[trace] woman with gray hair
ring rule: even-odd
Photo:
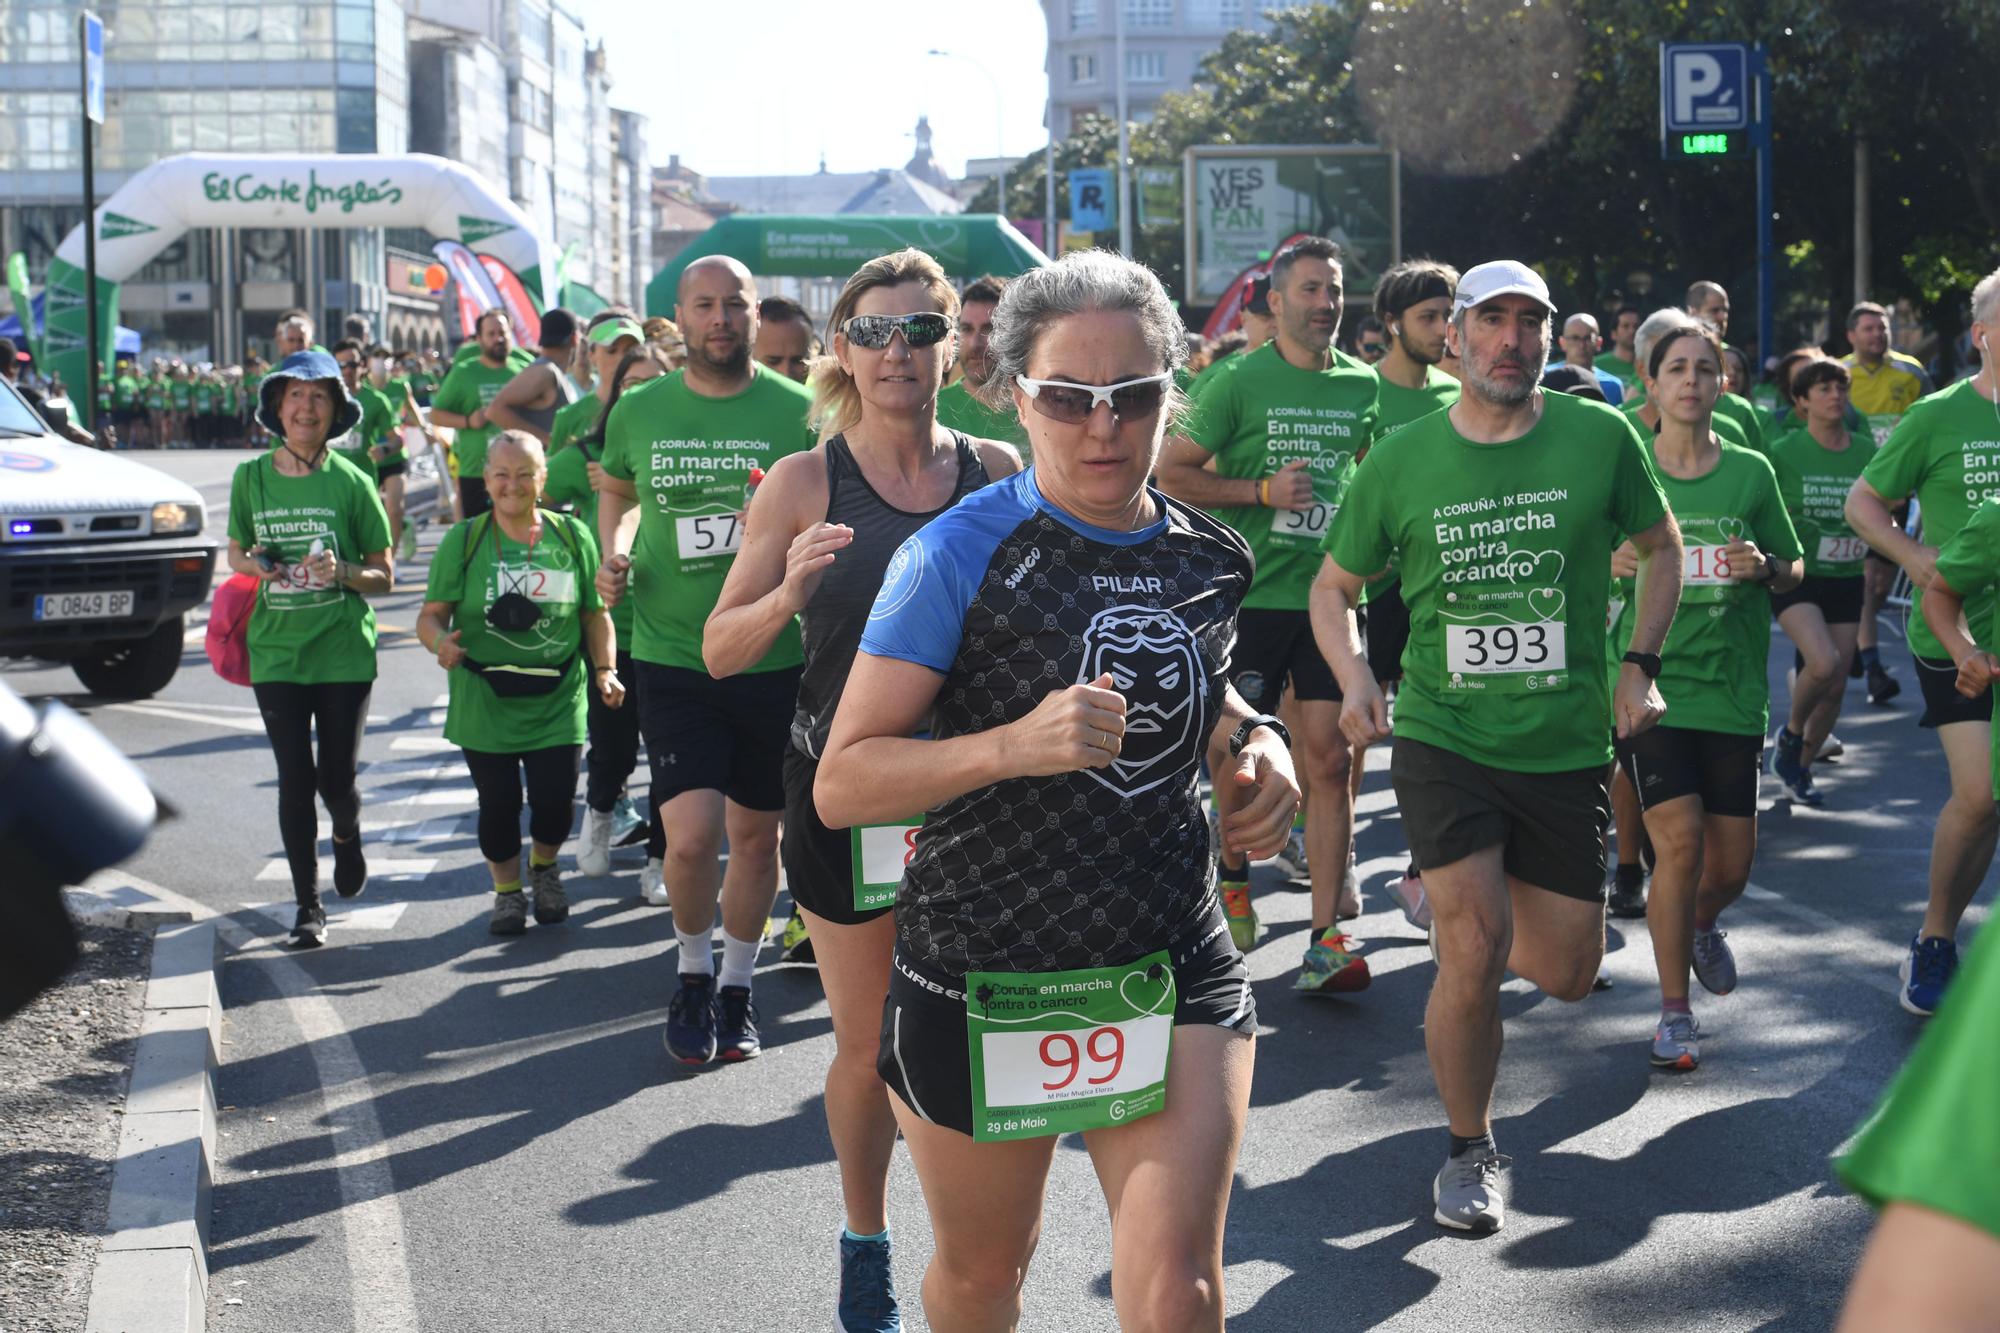
[[[1186,353],[1181,323],[1157,278],[1140,264],[1091,251],[1014,279],[995,313],[991,393],[1008,393],[1028,431],[1035,466],[973,494],[905,541],[887,568],[822,754],[813,795],[829,826],[914,825],[895,905],[896,944],[877,1062],[925,1192],[937,1241],[923,1295],[934,1328],[1007,1329],[1017,1324],[1056,1134],[1081,1131],[1111,1208],[1113,1296],[1125,1327],[1222,1328],[1222,1227],[1252,1079],[1255,1004],[1213,886],[1213,852],[1196,785],[1203,750],[1217,736],[1236,762],[1218,777],[1251,793],[1222,829],[1233,852],[1262,858],[1283,846],[1299,796],[1284,733],[1276,719],[1252,714],[1228,683],[1228,655],[1252,563],[1240,537],[1147,485],[1177,400],[1172,380]]]

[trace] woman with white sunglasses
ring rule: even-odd
[[[934,259],[912,248],[871,260],[850,278],[830,314],[830,354],[813,366],[815,449],[781,459],[757,488],[745,540],[706,626],[703,653],[710,672],[720,678],[753,666],[797,615],[805,658],[784,770],[786,804],[781,851],[788,889],[804,919],[831,1011],[837,1050],[826,1080],[826,1111],[842,1179],[847,1226],[841,1238],[840,1323],[846,1330],[869,1333],[898,1327],[884,1207],[896,1124],[875,1063],[880,1025],[895,928],[889,914],[902,873],[909,831],[899,822],[876,828],[828,828],[811,802],[819,756],[872,605],[892,556],[908,537],[969,493],[1021,468],[1009,444],[971,438],[936,424],[936,403],[949,362],[957,296]]]
[[[995,311],[992,392],[1007,391],[1029,435],[1035,467],[970,496],[908,540],[888,566],[821,758],[814,796],[829,825],[873,826],[920,821],[896,900],[896,940],[877,1061],[924,1190],[937,1242],[923,1292],[930,1326],[962,1331],[1015,1328],[1057,1134],[1080,1130],[1111,1209],[1113,1299],[1125,1328],[1221,1329],[1223,1222],[1249,1097],[1256,1016],[1245,965],[1224,924],[1196,777],[1212,736],[1236,759],[1216,780],[1237,783],[1250,797],[1222,828],[1232,851],[1266,857],[1284,844],[1299,796],[1282,726],[1249,710],[1227,681],[1228,656],[1252,560],[1233,531],[1147,485],[1175,404],[1173,375],[1185,356],[1184,328],[1157,278],[1140,264],[1094,251],[1015,278]]]

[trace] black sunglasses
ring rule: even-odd
[[[951,332],[951,322],[941,313],[923,312],[903,315],[854,315],[842,324],[842,332],[852,345],[871,350],[885,349],[899,331],[911,349],[930,347],[944,340]]]

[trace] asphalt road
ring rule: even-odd
[[[364,898],[333,906],[331,947],[303,956],[282,949],[290,898],[275,824],[273,763],[248,693],[212,675],[193,635],[181,675],[154,701],[106,706],[82,697],[67,671],[15,665],[4,678],[25,694],[61,697],[89,714],[181,811],[124,870],[129,880],[206,904],[242,933],[223,970],[226,1048],[213,1234],[212,1326],[235,1333],[335,1330],[801,1329],[831,1327],[839,1201],[819,1091],[833,1040],[814,972],[765,960],[757,982],[767,1053],[753,1064],[688,1074],[666,1058],[659,1039],[673,971],[667,917],[637,899],[638,852],[622,852],[609,880],[570,879],[572,920],[504,943],[485,934],[486,878],[473,843],[471,785],[439,733],[444,678],[411,635],[424,561],[380,607],[382,654],[361,775],[373,879]],[[1866,1114],[1921,1029],[1895,1005],[1895,967],[1921,912],[1929,829],[1945,787],[1898,641],[1889,644],[1909,691],[1892,708],[1869,708],[1857,684],[1840,728],[1849,757],[1820,771],[1825,809],[1766,802],[1754,891],[1726,921],[1744,980],[1730,998],[1696,997],[1707,1038],[1698,1073],[1655,1074],[1645,1056],[1658,1005],[1643,922],[1613,922],[1610,991],[1567,1005],[1510,981],[1496,1136],[1513,1161],[1507,1230],[1480,1242],[1440,1233],[1427,1194],[1445,1139],[1421,1044],[1428,952],[1381,892],[1403,857],[1381,752],[1371,759],[1358,841],[1371,909],[1358,924],[1376,981],[1351,999],[1301,999],[1288,990],[1307,927],[1307,896],[1261,870],[1258,902],[1269,931],[1251,956],[1263,1033],[1227,1238],[1228,1309],[1235,1329],[1823,1329],[1832,1322],[1870,1217],[1832,1182],[1828,1161]],[[1108,1225],[1088,1160],[1071,1139],[1057,1155],[1024,1328],[1109,1330]],[[916,1302],[928,1231],[915,1177],[899,1153],[890,1207],[909,1328],[925,1328]],[[176,453],[160,462],[203,487],[219,511],[234,455]],[[1776,689],[1791,651],[1774,638]]]

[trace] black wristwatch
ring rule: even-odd
[[[1257,714],[1246,718],[1233,733],[1229,743],[1229,753],[1232,758],[1238,756],[1248,741],[1251,732],[1260,727],[1268,727],[1277,733],[1289,749],[1292,742],[1288,729],[1275,715]]]
[[[1621,661],[1638,666],[1645,675],[1651,679],[1657,680],[1663,668],[1660,655],[1635,652],[1626,652]]]

